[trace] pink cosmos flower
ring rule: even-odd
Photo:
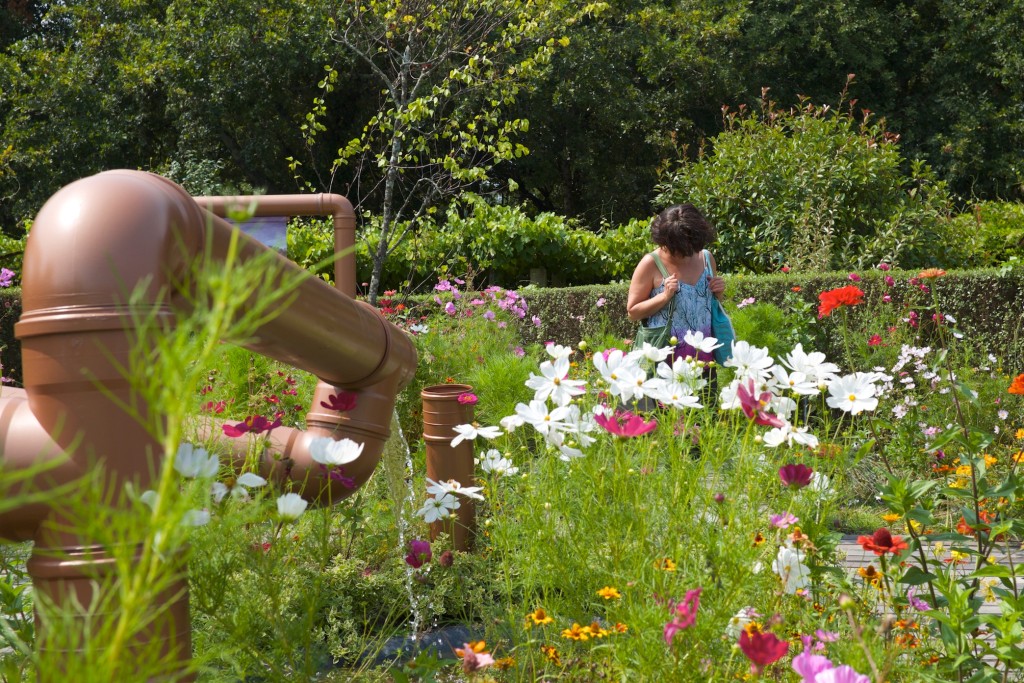
[[[849,273],[848,278],[848,280],[855,282],[859,282],[863,279],[856,273]]]
[[[788,511],[780,515],[772,515],[770,518],[770,523],[775,527],[783,529],[799,522],[799,519],[790,512]]]
[[[882,338],[879,334],[874,334],[869,338],[868,343],[867,341],[868,346],[878,346],[882,345]]]
[[[827,657],[813,654],[807,648],[803,652],[795,657],[792,662],[792,668],[797,674],[801,676],[801,683],[815,683],[817,674],[835,667]]]
[[[777,427],[782,427],[784,423],[780,418],[773,414],[765,412],[764,408],[768,406],[773,396],[770,391],[757,394],[753,379],[749,379],[746,384],[741,383],[737,389],[737,397],[745,414],[754,420],[756,424]]]
[[[595,307],[602,307],[606,304],[606,299],[604,297],[600,297],[597,301],[595,305],[597,306]]]
[[[892,268],[889,264],[884,262],[880,262],[877,266],[877,269],[883,271],[888,271]]]
[[[688,590],[682,602],[669,606],[676,616],[664,626],[664,637],[666,642],[670,647],[676,633],[692,626],[695,622],[699,605],[699,599],[702,587],[696,589]]]
[[[474,405],[479,401],[478,397],[474,393],[470,392],[464,392],[459,394],[457,398],[458,403],[465,405]]]
[[[642,416],[626,411],[620,411],[609,417],[599,414],[594,416],[594,420],[608,432],[622,438],[630,438],[646,434],[657,428],[657,420],[645,421]]]
[[[347,412],[353,410],[357,404],[358,395],[356,392],[342,391],[336,395],[330,394],[327,401],[321,401],[320,405],[329,410],[340,412]]]
[[[779,476],[783,484],[788,487],[795,489],[801,489],[809,485],[813,474],[813,469],[803,464],[791,464],[783,465],[779,470]]]
[[[450,316],[455,315],[456,309],[453,303],[449,301],[446,304],[444,308],[445,312]]]
[[[893,277],[887,274],[884,278],[884,282],[888,287],[892,287],[895,285],[895,281]]]

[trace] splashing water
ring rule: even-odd
[[[391,421],[391,435],[384,447],[382,458],[382,466],[395,509],[395,516],[398,533],[399,556],[404,556],[408,550],[409,531],[413,523],[416,497],[413,485],[413,467],[410,448],[402,430],[396,408]],[[414,587],[414,569],[403,561],[405,572],[405,586],[412,617],[410,638],[413,642],[417,640],[423,620],[422,609]]]

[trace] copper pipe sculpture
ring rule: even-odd
[[[15,329],[22,344],[25,392],[5,390],[0,398],[0,441],[4,468],[24,467],[40,458],[62,460],[34,485],[44,487],[73,480],[95,462],[103,462],[114,487],[131,482],[141,490],[147,488],[163,456],[153,435],[124,412],[119,403],[147,416],[152,412],[123,375],[134,342],[132,315],[154,314],[171,325],[176,312],[186,308],[184,297],[161,298],[161,294],[211,244],[213,259],[225,258],[233,227],[200,207],[182,188],[159,176],[135,171],[110,171],[74,182],[56,193],[40,210],[29,237],[24,259],[22,316]],[[290,303],[259,328],[247,348],[317,375],[321,380],[307,418],[308,430],[276,428],[260,461],[261,474],[270,479],[294,481],[309,500],[340,501],[370,477],[388,437],[395,400],[415,372],[416,351],[409,339],[373,308],[311,276],[300,282]],[[95,541],[70,528],[53,507],[34,505],[0,515],[0,537],[18,540],[32,538],[36,544],[28,568],[36,590],[62,605],[73,599],[89,605],[96,581],[109,571],[110,557]],[[163,639],[165,652],[186,668],[191,654],[186,580],[183,576],[165,620],[140,640]],[[345,468],[355,487],[327,478],[310,456],[310,441],[321,436],[352,439],[366,444],[360,458]],[[358,392],[357,406],[346,414],[320,408],[320,401],[341,390]],[[350,205],[332,199],[327,202],[344,234],[355,223]],[[240,258],[245,261],[268,250],[256,241],[240,235]],[[353,261],[343,260],[336,281],[354,283]],[[306,271],[277,255],[280,272],[298,275]],[[146,294],[129,305],[126,295],[141,284]],[[261,197],[263,207],[275,200]]]
[[[472,404],[459,403],[458,397],[462,394],[473,391],[471,386],[462,384],[443,384],[424,388],[421,393],[424,424],[423,435],[426,452],[426,476],[434,481],[445,482],[453,479],[463,486],[473,486],[475,482],[475,465],[473,441],[463,440],[453,448],[451,444],[456,435],[452,426],[473,423],[474,411]],[[447,522],[438,521],[431,524],[431,541],[444,530],[451,532],[454,549],[462,551],[470,551],[476,531],[474,500],[465,496],[458,496],[460,507],[456,510],[454,524],[446,528]]]

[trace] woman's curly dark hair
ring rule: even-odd
[[[714,241],[717,234],[716,230],[697,208],[690,203],[666,207],[653,221],[651,225],[652,241],[657,245],[666,247],[671,254],[687,257],[699,252]]]

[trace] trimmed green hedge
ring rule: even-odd
[[[1005,368],[1015,373],[1024,371],[1024,269],[989,269],[953,271],[940,278],[927,281],[935,290],[944,312],[956,317],[959,329],[982,351],[994,354],[1003,360]],[[529,287],[519,290],[528,300],[530,314],[522,323],[521,332],[524,344],[551,341],[574,346],[580,339],[604,332],[627,338],[633,337],[637,325],[629,321],[625,313],[628,284],[612,284],[544,289]],[[816,307],[818,292],[850,284],[847,273],[791,274],[727,276],[727,308],[735,315],[737,302],[750,298],[792,309],[786,301],[795,286],[800,288],[798,296],[809,305]],[[20,345],[13,337],[13,328],[21,313],[20,289],[0,290],[0,340],[4,374],[20,384],[22,379]],[[917,272],[895,271],[888,273],[899,283],[891,290],[884,285],[882,272],[865,274],[857,285],[862,288],[868,301],[877,301],[887,292],[892,294],[895,306],[902,306],[913,292],[904,283]],[[833,359],[842,355],[842,340],[836,332],[839,318],[835,316],[818,321],[826,339],[824,351]],[[851,325],[864,324],[872,309],[865,307],[849,308]],[[540,326],[533,324],[531,316],[540,318]],[[596,305],[603,298],[603,306]]]
[[[981,350],[1001,358],[1007,368],[1019,372],[1024,370],[1024,269],[989,269],[950,271],[947,275],[926,282],[933,286],[945,313],[952,315],[967,338]],[[555,289],[526,289],[521,291],[527,298],[531,314],[540,317],[540,327],[524,320],[523,337],[526,342],[554,341],[574,346],[579,340],[602,330],[628,338],[633,337],[636,327],[625,315],[628,284],[613,284]],[[851,284],[847,272],[817,274],[727,275],[727,309],[735,315],[737,302],[750,298],[792,309],[785,301],[795,286],[800,288],[797,296],[817,309],[819,292]],[[912,293],[905,284],[917,271],[893,271],[889,273],[898,283],[891,291],[883,282],[884,274],[876,271],[866,275],[856,284],[865,291],[866,301],[878,301],[887,292],[893,296],[893,305],[901,307]],[[839,316],[819,320],[826,340],[824,351],[833,359],[842,355],[842,340],[838,332]],[[851,325],[861,325],[872,310],[867,307],[849,308]],[[602,307],[595,306],[602,297],[606,301]]]

